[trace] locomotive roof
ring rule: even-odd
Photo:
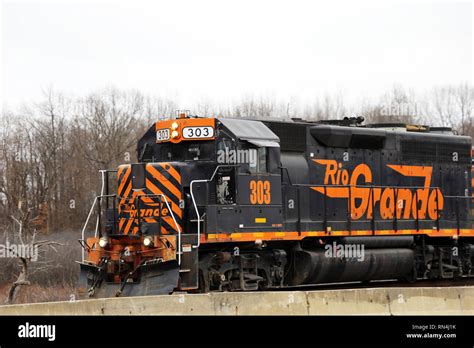
[[[342,120],[331,120],[309,121],[298,118],[288,119],[282,119],[271,117],[258,120],[268,125],[275,124],[294,126],[307,127],[312,128],[323,127],[329,130],[330,129],[337,131],[337,129],[343,130],[344,129],[349,132],[370,134],[395,133],[408,136],[412,135],[416,137],[421,136],[457,139],[462,142],[468,142],[472,137],[455,134],[450,127],[433,127],[425,125],[416,125],[404,123],[385,123],[361,124],[360,118],[346,118]]]
[[[262,122],[257,120],[245,119],[219,118],[218,120],[238,138],[241,140],[245,140],[258,146],[277,147],[280,140],[279,137]]]
[[[266,117],[264,120],[257,117],[253,117],[235,118],[235,120],[247,120],[260,121],[264,123],[272,123],[295,124],[310,126],[326,125],[330,126],[353,127],[360,129],[368,128],[373,129],[377,129],[399,131],[405,131],[419,133],[433,133],[455,135],[450,127],[443,127],[423,125],[419,125],[397,122],[391,122],[373,123],[361,124],[364,122],[364,118],[359,116],[360,117],[346,117],[343,119],[311,120],[307,120],[300,118],[292,118]],[[219,120],[224,120],[227,118],[219,118]]]

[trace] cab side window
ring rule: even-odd
[[[234,144],[232,140],[227,138],[224,138],[220,140],[217,145],[217,149],[218,153],[222,151],[224,153],[234,149]]]
[[[259,147],[261,148],[258,148],[258,172],[261,173],[266,173],[268,172],[267,163],[267,148],[263,147]]]
[[[230,139],[224,138],[217,143],[217,157],[218,165],[223,165],[225,166],[218,170],[216,177],[216,195],[217,203],[223,205],[234,204],[236,199],[235,178],[235,168],[225,167],[227,165],[233,165],[231,155],[235,148],[234,142]]]
[[[268,172],[267,163],[267,149],[264,147],[260,147],[256,148],[250,148],[249,151],[249,169],[250,173],[254,174],[261,173],[266,173]]]

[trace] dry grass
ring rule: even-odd
[[[44,286],[37,284],[32,284],[30,285],[21,286],[16,297],[15,304],[47,302],[56,301],[68,301],[78,299],[77,289],[75,287],[67,286]],[[0,304],[4,305],[10,288],[10,284],[5,284],[0,287]]]

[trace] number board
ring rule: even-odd
[[[158,129],[156,133],[156,138],[157,142],[166,141],[170,139],[170,130],[168,129]]]
[[[183,128],[182,134],[184,139],[195,139],[212,138],[214,135],[214,130],[212,127],[208,126],[201,126],[199,127],[187,127]]]
[[[265,204],[267,205],[271,203],[271,183],[267,180],[251,180],[249,184],[250,190],[250,204],[258,204],[260,205]]]

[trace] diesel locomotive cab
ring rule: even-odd
[[[199,287],[198,250],[205,229],[233,231],[236,223],[235,218],[225,220],[235,205],[264,205],[257,214],[254,209],[241,208],[254,224],[281,224],[281,208],[277,213],[271,204],[281,204],[279,165],[278,137],[260,122],[212,119],[208,118],[181,117],[177,119],[156,122],[137,143],[137,163],[119,165],[116,174],[116,193],[109,194],[109,172],[104,171],[102,194],[95,202],[98,210],[95,236],[81,241],[87,255],[81,263],[81,293],[97,296],[140,295],[170,293],[176,288],[188,291]],[[240,225],[252,228],[250,223],[241,220]],[[203,218],[206,214],[211,217],[204,222]],[[226,223],[216,224],[215,219]]]

